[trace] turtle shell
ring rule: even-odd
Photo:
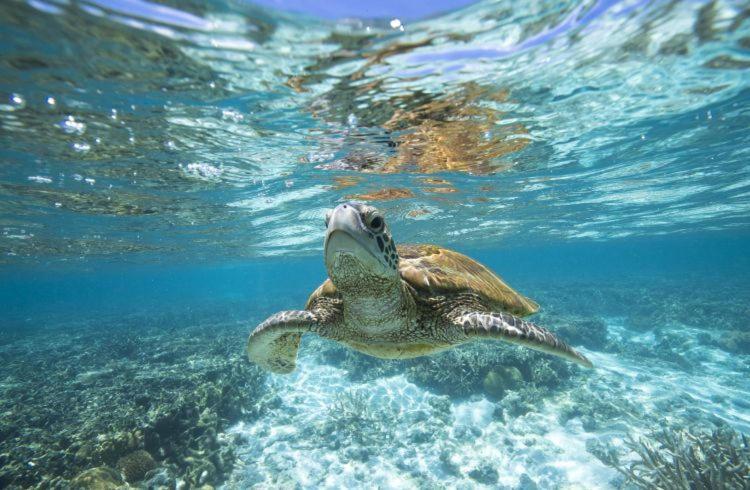
[[[421,295],[426,297],[470,293],[478,294],[486,303],[487,308],[493,311],[505,311],[522,317],[537,312],[539,307],[536,303],[513,290],[498,276],[481,264],[462,254],[439,246],[422,244],[423,245],[397,245],[399,257],[399,270],[401,277]],[[312,300],[320,296],[337,296],[337,290],[329,278],[308,299],[308,307]]]

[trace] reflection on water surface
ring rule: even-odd
[[[324,21],[232,3],[174,3],[93,1],[68,4],[37,0],[0,5],[3,39],[0,118],[3,166],[0,170],[0,250],[5,263],[41,256],[67,260],[95,255],[146,260],[154,253],[167,252],[184,257],[251,256],[314,252],[321,247],[320,217],[335,203],[352,198],[380,202],[402,240],[490,245],[507,240],[598,239],[744,227],[750,214],[750,168],[747,163],[749,32],[747,7],[739,2],[546,2],[520,6],[511,2],[481,2],[438,17],[392,28],[388,21]]]

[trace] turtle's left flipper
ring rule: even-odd
[[[317,318],[314,313],[306,310],[293,310],[276,313],[256,327],[249,337],[247,347],[248,358],[266,370],[280,374],[287,374],[295,370],[297,353],[301,338],[303,333],[311,331],[313,326],[317,324]]]
[[[591,369],[594,365],[584,356],[573,349],[551,332],[546,329],[507,313],[497,312],[470,312],[455,317],[453,321],[463,329],[464,333],[472,339],[496,339],[517,344],[564,358]]]

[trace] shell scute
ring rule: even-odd
[[[532,300],[521,295],[505,283],[500,277],[478,262],[460,253],[436,245],[426,244],[417,245],[400,245],[396,247],[400,258],[399,271],[402,278],[422,296],[435,296],[468,293],[476,294],[486,302],[487,308],[493,311],[504,311],[520,316],[530,315],[538,311],[538,305]],[[338,297],[338,291],[328,278],[308,299],[308,307],[317,297]]]
[[[485,300],[488,308],[494,311],[505,311],[521,317],[537,312],[539,307],[535,302],[518,293],[505,283],[501,278],[479,262],[455,251],[434,245],[405,245],[397,247],[401,258],[399,270],[401,277],[421,294],[427,296],[473,293]]]

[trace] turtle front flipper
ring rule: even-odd
[[[317,317],[313,312],[305,310],[293,310],[276,313],[256,327],[249,337],[247,347],[248,358],[264,369],[279,374],[288,374],[295,370],[298,349],[303,333],[311,331],[318,321]]]
[[[470,312],[455,317],[453,321],[457,324],[470,339],[495,339],[521,345],[567,359],[587,368],[592,368],[593,364],[588,359],[561,340],[553,333],[546,329],[507,313],[497,312]]]

